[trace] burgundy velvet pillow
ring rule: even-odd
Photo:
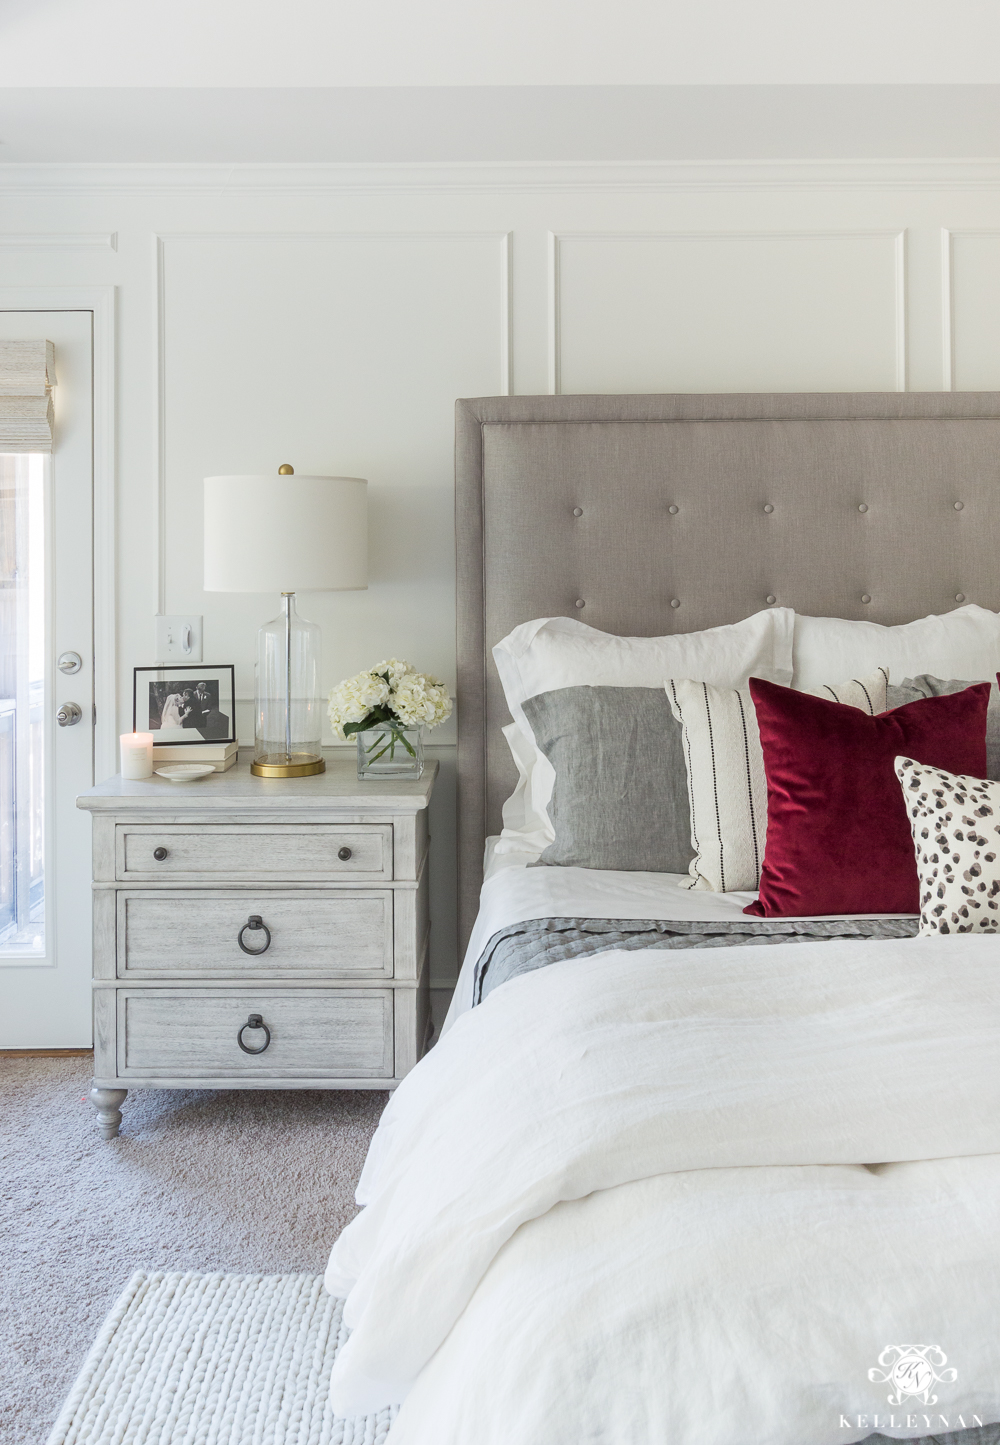
[[[986,777],[986,716],[991,684],[979,682],[956,694],[922,699],[872,717],[854,708],[751,677],[749,686],[756,710],[767,780],[768,822],[758,901],[743,911],[761,917],[843,914],[919,913],[919,890],[915,853],[903,793],[893,768],[899,754],[955,774]]]

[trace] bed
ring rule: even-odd
[[[576,1445],[580,1440],[718,1445],[827,1445],[879,1435],[988,1445],[1000,1438],[1000,1144],[1000,939],[919,937],[912,911],[747,919],[754,891],[691,889],[681,871],[539,866],[503,809],[519,784],[507,703],[492,648],[536,618],[569,618],[617,638],[683,638],[755,616],[836,618],[894,626],[953,612],[989,629],[1000,606],[1000,397],[992,394],[489,398],[457,404],[460,899],[466,958],[442,1040],[391,1099],[357,1190],[363,1210],[334,1247],[326,1284],[346,1295],[350,1336],[333,1376],[334,1409],[351,1414],[401,1402],[391,1445]]]

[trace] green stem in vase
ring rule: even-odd
[[[373,763],[383,756],[389,750],[391,743],[387,743],[381,749],[370,758],[370,762]],[[367,750],[370,755],[373,749],[383,742],[386,735],[384,733],[380,733],[371,746]]]
[[[371,744],[364,747],[370,764],[374,764],[388,752],[391,761],[395,761],[395,748],[397,743],[403,745],[410,757],[416,760],[417,754],[415,749],[406,737],[403,730],[399,728],[390,727],[386,730],[378,729],[371,729],[378,733]]]

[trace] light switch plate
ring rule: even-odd
[[[203,620],[201,616],[157,616],[155,620],[156,626],[156,662],[176,662],[199,663],[203,661],[202,650]]]

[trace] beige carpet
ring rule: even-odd
[[[352,1196],[371,1135],[388,1096],[381,1092],[135,1092],[124,1104],[122,1137],[107,1144],[99,1138],[86,1094],[93,1066],[85,1059],[0,1059],[0,1442],[4,1445],[42,1445],[108,1311],[136,1270],[322,1273],[332,1241],[356,1211]]]

